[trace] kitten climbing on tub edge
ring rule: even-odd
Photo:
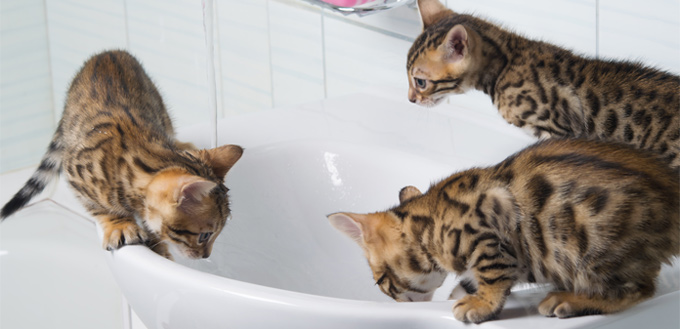
[[[216,238],[222,230],[230,214],[228,190],[224,184],[224,177],[241,156],[244,149],[235,145],[226,145],[211,149],[197,150],[192,144],[176,141],[171,121],[159,92],[138,61],[126,51],[106,51],[91,57],[73,79],[69,89],[63,114],[53,138],[36,171],[27,182],[1,210],[0,219],[4,219],[22,208],[63,171],[69,184],[81,203],[99,224],[103,232],[103,247],[111,251],[130,244],[146,244],[159,254],[172,259],[167,246],[177,249],[180,255],[191,258],[205,258],[209,256]],[[142,219],[138,225],[135,217]]]
[[[495,166],[462,171],[433,184],[424,195],[414,187],[405,187],[399,194],[400,204],[386,211],[367,214],[337,213],[328,216],[331,225],[362,246],[378,288],[397,301],[429,301],[434,290],[441,285],[447,272],[467,277],[462,285],[468,293],[454,304],[453,313],[458,320],[477,323],[493,319],[501,312],[507,296],[516,282],[551,282],[555,288],[538,306],[539,314],[561,318],[622,311],[653,296],[661,264],[668,263],[680,253],[679,175],[653,155],[624,145],[584,140],[546,140],[524,149]]]

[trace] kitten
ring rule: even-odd
[[[405,187],[400,193],[400,205],[389,210],[370,214],[335,213],[329,216],[330,224],[357,242],[364,250],[375,280],[382,291],[398,301],[422,301],[431,299],[433,291],[441,285],[448,271],[468,278],[463,285],[470,293],[455,303],[453,313],[457,320],[478,323],[494,318],[501,310],[512,286],[517,282],[533,282],[552,283],[555,288],[539,305],[538,311],[545,316],[569,317],[621,311],[651,297],[655,290],[655,279],[663,263],[668,263],[680,253],[679,175],[653,155],[623,145],[584,140],[562,140],[550,139],[526,148],[493,167],[472,169],[455,174],[431,186],[427,193],[422,194],[414,187]]]
[[[621,142],[657,153],[674,168],[680,169],[680,77],[635,63],[588,59],[548,43],[530,40],[473,16],[454,13],[436,0],[418,0],[424,30],[409,50],[407,64],[409,84],[409,101],[426,106],[434,106],[451,94],[460,94],[474,88],[488,94],[502,116],[511,124],[527,129],[537,137],[577,137]]]
[[[196,150],[192,144],[179,142],[174,137],[174,131],[160,94],[137,60],[126,51],[106,51],[90,58],[75,77],[69,89],[62,118],[51,142],[36,171],[21,190],[1,209],[0,218],[4,219],[24,206],[62,172],[66,172],[68,182],[83,205],[95,218],[103,230],[103,247],[109,250],[117,249],[124,245],[146,243],[158,253],[172,259],[167,247],[175,247],[183,257],[204,258],[210,255],[214,241],[224,226],[230,211],[224,176],[242,155],[242,148],[235,145],[228,145],[206,150]],[[139,217],[141,226],[136,221],[135,217]]]

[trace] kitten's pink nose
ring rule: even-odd
[[[408,98],[411,103],[415,103],[416,101],[416,94],[413,89],[409,88],[408,97]]]

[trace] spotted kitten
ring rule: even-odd
[[[356,241],[364,250],[375,280],[382,291],[398,301],[415,301],[430,300],[434,289],[440,286],[448,271],[463,276],[469,294],[455,302],[453,315],[460,321],[479,323],[494,318],[501,311],[512,286],[517,282],[535,282],[552,283],[555,288],[539,305],[538,311],[545,316],[569,317],[622,311],[650,297],[655,292],[655,281],[661,266],[680,254],[679,175],[654,156],[622,145],[583,140],[547,140],[529,147],[493,167],[472,169],[455,174],[433,186],[423,195],[414,187],[405,187],[400,193],[400,205],[387,211],[368,214],[338,213],[328,216],[332,225]]]
[[[510,123],[527,129],[538,137],[577,137],[621,142],[657,153],[674,168],[680,169],[680,77],[636,63],[596,60],[576,55],[569,51],[544,42],[530,40],[473,16],[454,13],[436,0],[418,0],[424,31],[415,41],[408,53],[407,68],[410,87],[408,96],[411,102],[431,107],[452,94],[460,94],[474,88],[488,94],[502,116]]]
[[[242,155],[242,148],[233,144],[206,150],[196,150],[192,144],[175,140],[172,124],[158,91],[137,60],[126,51],[107,51],[90,58],[75,77],[68,91],[64,113],[48,149],[36,171],[21,190],[1,209],[0,218],[4,219],[21,208],[44,189],[47,184],[65,170],[68,182],[83,205],[95,218],[103,230],[103,247],[112,250],[127,244],[146,243],[161,255],[171,258],[167,247],[176,248],[180,254],[192,258],[204,258],[210,255],[214,241],[224,226],[230,211],[224,176]],[[138,225],[135,216],[141,219]]]

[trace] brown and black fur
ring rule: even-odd
[[[620,142],[656,153],[674,168],[680,169],[680,77],[676,75],[636,63],[593,59],[581,56],[549,43],[531,40],[474,16],[454,13],[436,0],[418,0],[425,31],[415,40],[408,54],[407,67],[409,78],[409,100],[422,105],[432,106],[451,94],[459,94],[473,88],[487,93],[502,115],[509,123],[527,129],[538,137],[586,138]],[[458,26],[458,35],[451,33]],[[426,84],[423,89],[417,83]]]
[[[364,215],[341,213],[328,216],[333,225],[357,241],[365,250],[375,278],[385,293],[400,301],[415,300],[414,296],[432,294],[425,286],[441,285],[441,271],[454,272],[467,278],[464,285],[469,294],[458,300],[453,309],[455,317],[462,321],[479,323],[494,318],[501,310],[512,286],[517,282],[549,282],[556,288],[539,304],[539,313],[548,316],[569,317],[591,314],[612,313],[626,309],[652,296],[655,290],[655,280],[662,265],[680,254],[679,175],[651,153],[624,145],[585,140],[551,140],[533,145],[492,167],[472,169],[455,174],[435,184],[424,195],[412,186],[400,191],[401,204],[387,211]]]
[[[97,220],[104,233],[103,246],[111,251],[127,244],[149,243],[158,252],[168,257],[165,243],[178,245],[181,252],[188,257],[207,257],[217,234],[221,231],[230,212],[224,176],[243,153],[240,147],[231,145],[209,150],[195,150],[192,144],[176,141],[171,121],[160,94],[138,61],[126,51],[108,51],[96,55],[88,60],[74,78],[69,88],[63,114],[53,138],[37,170],[21,190],[3,208],[0,216],[4,219],[22,207],[43,190],[46,185],[64,170],[69,184],[84,206]],[[141,218],[140,227],[135,219],[135,215]]]

